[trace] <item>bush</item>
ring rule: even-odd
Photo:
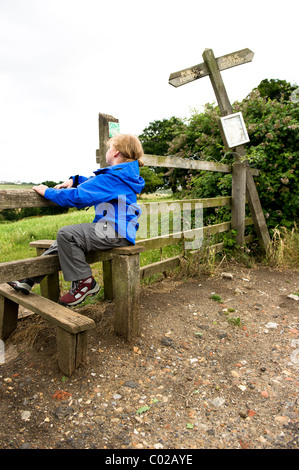
[[[298,220],[299,194],[298,183],[299,170],[297,161],[299,156],[298,143],[299,126],[298,122],[299,114],[298,105],[288,100],[281,94],[279,100],[266,97],[261,95],[258,89],[254,89],[242,102],[233,103],[233,112],[242,112],[251,141],[246,146],[246,156],[250,165],[261,170],[260,174],[256,179],[257,188],[269,229],[274,229],[277,225],[284,226],[289,230]],[[234,160],[233,149],[225,149],[217,123],[220,115],[218,107],[208,104],[203,113],[195,112],[185,124],[183,132],[174,138],[169,147],[169,154],[178,156],[204,160],[213,160],[231,164]],[[171,175],[173,180],[170,184],[182,185],[183,191],[176,197],[212,197],[231,194],[231,175],[202,171],[198,172],[190,171],[186,174],[183,170],[174,170]]]

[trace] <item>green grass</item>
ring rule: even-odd
[[[87,210],[79,210],[70,209],[68,213],[63,214],[38,217],[30,217],[17,221],[4,223],[0,224],[0,262],[5,262],[28,258],[36,256],[36,250],[30,247],[29,243],[36,240],[47,239],[54,240],[59,229],[64,226],[68,225],[92,222],[94,218],[94,208]],[[171,247],[160,248],[141,253],[140,258],[140,265],[143,266],[156,262],[164,258],[168,258],[179,254],[182,249],[178,246],[169,246]],[[102,262],[92,264],[93,274],[102,285]],[[68,290],[69,283],[64,282],[62,274],[60,275],[61,292]],[[161,275],[156,275],[142,282],[146,283],[156,280]],[[104,294],[102,291],[90,302],[95,301]],[[34,292],[39,293],[39,285],[34,287]]]
[[[1,262],[16,260],[35,256],[35,250],[29,247],[29,242],[42,239],[55,239],[58,230],[62,227],[66,225],[78,224],[86,222],[92,222],[94,215],[94,210],[71,211],[67,213],[57,215],[25,218],[19,221],[0,224],[0,244]]]

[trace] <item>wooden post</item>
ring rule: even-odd
[[[235,177],[233,174],[233,181],[232,196],[232,227],[237,230],[237,244],[244,244],[245,212],[245,191],[246,191],[250,209],[252,214],[256,231],[259,239],[264,249],[267,250],[270,242],[270,238],[262,209],[260,203],[252,175],[246,161],[246,153],[243,145],[240,145],[235,148],[235,162],[243,162],[243,166],[235,167]],[[215,57],[211,49],[206,49],[203,54],[204,61],[208,68],[209,72],[209,76],[213,87],[222,116],[225,116],[233,112]],[[244,222],[240,219],[244,216]]]
[[[143,247],[134,245],[134,247],[130,247],[118,248],[117,254],[114,254],[112,260],[113,284],[113,290],[115,305],[115,321],[114,328],[116,334],[123,337],[129,342],[135,336],[140,336],[139,304],[140,284],[140,263],[139,259],[141,251],[145,251]]]
[[[236,241],[237,245],[242,246],[244,245],[245,233],[245,215],[246,193],[246,165],[242,163],[235,162],[232,166],[232,198],[231,219],[231,223],[232,229],[237,231],[236,237]]]
[[[0,339],[5,341],[16,328],[17,327],[18,313],[18,304],[7,298],[1,295],[0,296]]]
[[[206,48],[203,54],[203,58],[209,70],[209,76],[215,93],[220,110],[222,117],[232,113],[232,107],[229,100],[217,63],[212,50]]]
[[[237,230],[236,241],[238,245],[243,246],[245,234],[245,207],[246,201],[245,197],[246,187],[246,168],[244,163],[240,163],[240,155],[236,147],[235,162],[232,167],[232,214],[231,219],[232,229]],[[231,105],[215,58],[212,49],[206,49],[203,54],[203,57],[209,71],[209,75],[217,100],[222,117],[234,113]]]
[[[58,364],[61,371],[67,376],[71,376],[75,370],[86,360],[87,354],[87,331],[85,331],[74,334],[59,327],[57,327],[57,352]]]
[[[102,265],[103,267],[103,277],[104,295],[104,299],[107,300],[113,300],[113,287],[112,266],[112,260],[106,260],[108,261],[103,261]]]
[[[59,273],[59,272],[58,271],[47,275],[40,283],[40,287],[41,295],[46,298],[55,302],[59,302],[58,301],[60,297]],[[46,250],[45,248],[41,248],[37,247],[36,252],[37,256],[41,256]]]
[[[257,191],[255,183],[249,167],[247,165],[246,170],[246,194],[248,203],[258,238],[261,245],[267,251],[270,246],[270,238],[264,215],[262,209],[259,197]]]
[[[99,124],[99,148],[96,152],[96,162],[99,163],[101,168],[107,167],[106,159],[105,158],[107,150],[107,148],[106,144],[109,139],[109,122],[117,123],[120,121],[119,120],[110,115],[102,114],[100,112],[98,120]]]

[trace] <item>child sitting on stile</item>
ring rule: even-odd
[[[106,155],[107,167],[95,171],[93,176],[89,178],[77,175],[51,189],[43,184],[32,187],[37,193],[60,206],[83,208],[95,205],[95,217],[92,223],[85,223],[67,226],[60,229],[57,234],[57,239],[43,255],[58,254],[59,260],[65,281],[71,281],[71,289],[58,300],[61,304],[67,306],[75,306],[82,302],[87,296],[96,294],[100,288],[92,275],[92,271],[85,258],[85,254],[91,251],[108,250],[113,248],[134,245],[138,226],[137,221],[141,213],[141,209],[137,203],[137,196],[144,187],[145,183],[139,172],[139,167],[144,165],[142,160],[143,150],[140,140],[135,136],[128,134],[117,134],[108,141],[108,149]],[[41,276],[8,282],[13,288],[25,294],[29,294],[34,284],[40,282],[45,276]]]

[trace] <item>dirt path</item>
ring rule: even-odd
[[[97,327],[89,336],[89,364],[81,368],[70,378],[64,378],[57,368],[55,353],[55,330],[33,315],[21,319],[18,328],[5,346],[5,363],[0,366],[0,448],[63,449],[239,449],[299,448],[299,302],[287,296],[299,290],[299,274],[286,269],[271,269],[263,267],[248,269],[241,266],[222,266],[220,271],[211,277],[201,276],[187,280],[170,278],[143,288],[141,294],[142,335],[130,345],[113,334],[113,303],[84,307],[77,310],[95,319]],[[222,271],[231,274],[224,277]]]

